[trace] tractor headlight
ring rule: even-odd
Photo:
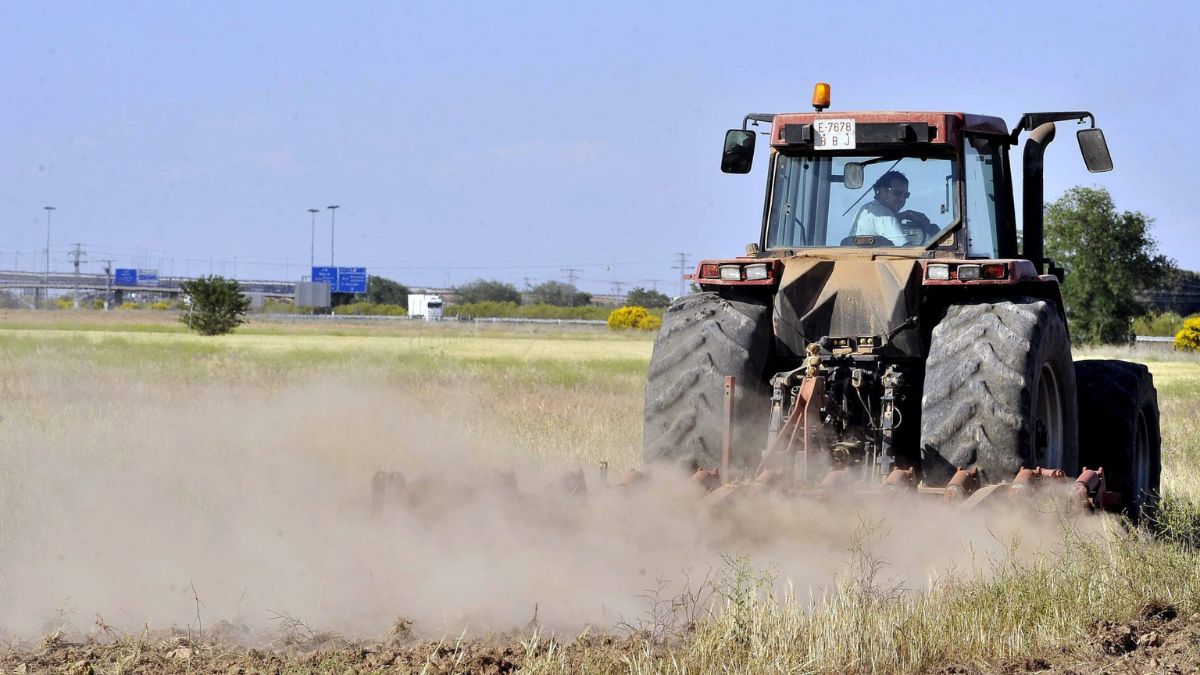
[[[722,265],[720,268],[720,279],[725,280],[740,281],[742,278],[740,265]]]
[[[980,279],[982,275],[982,270],[980,265],[975,265],[960,265],[957,267],[958,279],[961,281],[971,281]]]
[[[944,264],[931,264],[927,266],[926,275],[929,280],[949,280],[949,266]]]
[[[768,279],[768,268],[766,264],[751,264],[744,268],[746,280],[763,280]]]

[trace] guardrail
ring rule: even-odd
[[[263,313],[246,315],[253,320],[282,321],[337,321],[341,320],[354,321],[398,321],[402,322],[413,321],[425,321],[420,317],[384,315],[311,314]],[[546,319],[503,317],[447,317],[441,320],[428,323],[494,323],[569,325],[608,325],[605,320],[568,319]]]

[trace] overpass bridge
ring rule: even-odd
[[[34,305],[55,291],[79,291],[81,295],[104,296],[111,292],[115,303],[119,304],[133,293],[140,299],[164,300],[176,298],[182,293],[181,284],[191,280],[193,277],[158,277],[153,283],[145,282],[134,285],[118,285],[113,277],[105,274],[62,272],[41,273],[14,271],[0,271],[0,291],[5,291],[17,297],[34,295]],[[261,280],[237,280],[244,291],[270,298],[294,298],[296,282]]]

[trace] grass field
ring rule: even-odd
[[[969,519],[936,529],[977,528],[971,551],[897,547],[895,529],[925,512],[890,517],[842,514],[816,533],[830,541],[696,562],[692,585],[655,587],[657,575],[677,574],[695,543],[646,512],[605,514],[582,532],[557,532],[552,545],[498,517],[514,508],[464,493],[461,515],[432,531],[409,525],[384,533],[346,516],[362,506],[355,480],[392,461],[417,464],[452,454],[480,475],[515,464],[534,472],[609,462],[616,469],[639,463],[642,389],[652,338],[587,329],[502,330],[454,326],[249,325],[232,337],[202,338],[183,333],[170,321],[8,312],[0,315],[0,600],[0,632],[26,637],[66,625],[132,653],[140,643],[135,631],[111,636],[92,624],[211,627],[218,621],[255,621],[249,607],[266,607],[296,640],[283,643],[296,670],[364,668],[364,660],[318,639],[324,629],[376,636],[397,616],[416,617],[416,634],[489,609],[493,629],[516,631],[496,639],[507,660],[534,672],[876,672],[975,669],[1036,657],[1055,667],[1091,670],[1108,622],[1159,622],[1164,608],[1183,618],[1200,611],[1200,360],[1171,353],[1079,350],[1076,358],[1129,358],[1147,363],[1155,375],[1162,410],[1164,531],[1153,537],[1098,519],[1078,532],[1062,522],[1024,530],[1025,540]],[[420,653],[434,673],[480,658],[478,642],[451,642]],[[221,670],[246,654],[189,632],[190,648],[212,660],[174,666]],[[624,559],[662,563],[628,579],[614,571]],[[581,638],[552,630],[580,619],[590,627]],[[368,581],[346,561],[374,559]],[[343,621],[367,612],[365,627]],[[269,605],[294,595],[294,605]]]

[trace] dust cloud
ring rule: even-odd
[[[728,568],[727,555],[747,555],[753,566],[818,594],[846,571],[853,543],[865,534],[887,580],[920,591],[951,568],[964,569],[1008,549],[1019,530],[1024,554],[1057,542],[1062,530],[1052,519],[1037,524],[1019,515],[986,519],[907,501],[860,506],[850,499],[820,505],[791,500],[756,505],[730,523],[701,508],[696,485],[661,474],[641,489],[603,488],[592,469],[586,499],[565,488],[554,471],[522,464],[520,448],[480,447],[438,420],[474,414],[469,401],[446,392],[446,405],[462,406],[462,411],[433,410],[385,379],[364,383],[321,377],[287,385],[128,382],[101,375],[82,386],[53,381],[27,383],[24,408],[6,413],[1,423],[0,633],[30,635],[63,621],[83,631],[98,617],[118,629],[216,626],[219,621],[264,630],[295,619],[314,629],[364,637],[380,636],[397,617],[411,620],[417,635],[455,634],[468,626],[472,635],[537,626],[563,632],[635,622],[648,611],[646,591],[660,587],[667,595]],[[390,501],[383,515],[371,514],[370,481],[378,468],[403,471],[412,487],[405,506]]]

